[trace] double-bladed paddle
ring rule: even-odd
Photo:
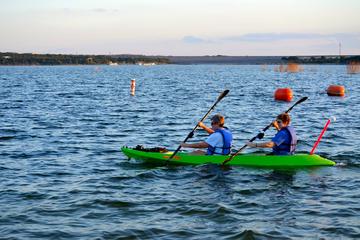
[[[229,90],[224,90],[219,96],[216,101],[213,105],[203,117],[192,130],[188,135],[183,142],[185,143],[188,139],[193,137],[195,131],[199,126],[199,122],[203,122],[213,110],[219,101],[220,102],[229,92]],[[179,145],[179,146],[168,159],[167,162],[171,160],[178,152],[181,148],[181,145]]]
[[[269,129],[272,125],[272,122],[262,130],[263,131],[259,133],[251,139],[250,138],[249,142],[253,142],[256,138],[261,139],[264,137],[264,132]],[[227,159],[223,161],[222,165],[224,165],[229,162],[243,150],[247,147],[247,144],[246,144],[242,147],[228,158]],[[303,97],[294,104],[286,111],[284,112],[286,113],[290,112],[295,106],[303,102],[309,98],[307,97]]]

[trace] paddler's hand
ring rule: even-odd
[[[248,142],[245,144],[249,147],[253,147],[251,148],[257,147],[257,144],[252,142]]]
[[[203,122],[199,122],[198,125],[200,127],[205,130],[208,134],[210,134],[214,133],[214,130],[213,129],[206,126]]]

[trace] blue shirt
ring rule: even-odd
[[[210,145],[210,146],[214,148],[214,153],[218,154],[222,154],[222,148],[224,144],[223,142],[223,138],[220,132],[214,132],[207,138],[205,142]]]
[[[272,143],[273,141],[275,144],[275,146],[273,148],[273,153],[276,155],[288,155],[290,154],[290,150],[291,142],[292,138],[289,131],[285,129],[281,129],[272,139]]]
[[[230,153],[230,150],[232,142],[232,134],[229,130],[222,128],[223,129],[218,129],[208,137],[208,138],[205,142],[210,145],[209,146],[207,151],[207,155],[219,154],[226,155]]]

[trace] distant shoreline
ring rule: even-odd
[[[135,55],[124,54],[122,55],[82,55],[60,54],[44,54],[20,53],[0,52],[0,65],[12,66],[43,65],[118,65],[129,64],[146,65],[173,64],[187,65],[208,64],[241,65],[274,65],[291,63],[306,64],[347,64],[351,62],[360,62],[360,55],[351,55],[347,56],[329,55],[297,56],[225,56],[221,55],[211,56],[157,56]]]
[[[337,56],[333,55],[321,56],[221,56],[168,56],[170,63],[179,64],[186,64],[190,65],[195,64],[223,64],[246,65],[276,65],[292,63],[305,64],[347,64],[352,61],[360,61],[360,55],[346,56]]]

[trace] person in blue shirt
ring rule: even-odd
[[[200,122],[198,125],[211,135],[204,141],[197,143],[180,143],[181,147],[188,148],[207,148],[207,151],[199,150],[194,151],[190,154],[195,155],[212,155],[216,154],[221,155],[226,155],[230,154],[230,151],[232,143],[232,133],[228,129],[224,127],[225,119],[222,115],[216,113],[211,119],[211,128],[207,127],[204,123]]]
[[[278,131],[276,135],[272,139],[271,141],[261,143],[247,142],[247,146],[255,148],[273,148],[272,154],[277,155],[289,155],[294,154],[297,142],[297,138],[295,130],[292,126],[289,125],[291,120],[289,114],[285,113],[281,113],[283,114],[278,115],[276,119],[272,124]]]

